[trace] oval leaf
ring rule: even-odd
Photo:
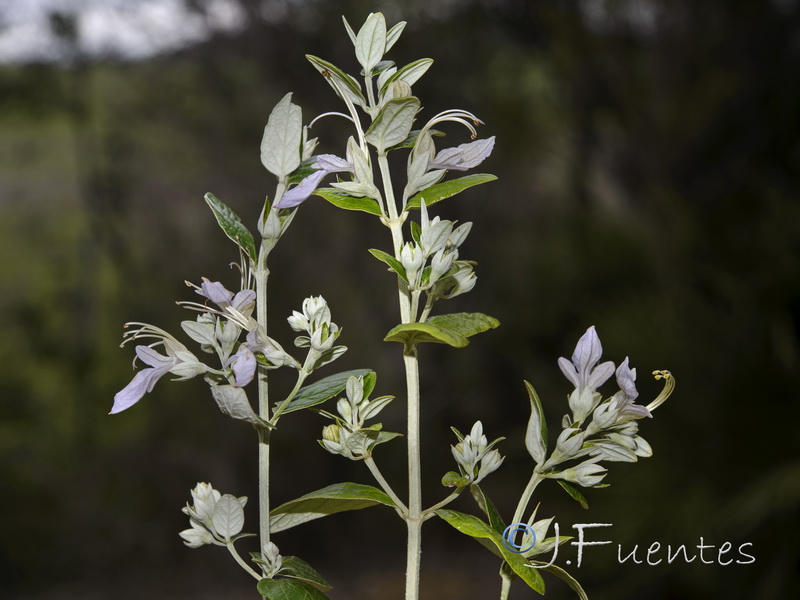
[[[322,592],[328,592],[332,587],[315,569],[305,561],[295,556],[285,556],[282,563],[283,567],[281,571],[281,575],[304,581],[315,587]]]
[[[421,200],[424,199],[427,207],[449,197],[453,196],[471,187],[492,181],[497,179],[496,175],[486,174],[474,174],[468,176],[439,183],[418,193],[411,198],[406,205],[406,209],[419,208]]]
[[[373,372],[367,369],[356,369],[335,374],[324,378],[312,384],[302,387],[283,411],[284,414],[318,405],[337,395],[345,389],[347,381],[351,377],[361,377]],[[277,408],[282,403],[278,402],[275,406]]]
[[[212,386],[210,389],[214,399],[223,413],[235,419],[242,420],[252,423],[258,423],[263,422],[253,410],[246,395],[245,391],[241,388],[228,385]]]
[[[356,36],[355,49],[356,56],[366,73],[371,73],[374,68],[381,60],[386,48],[387,35],[386,22],[382,13],[378,12],[370,15]]]
[[[303,581],[287,578],[269,579],[264,579],[260,580],[257,586],[258,592],[269,600],[327,600],[327,596],[311,585]]]
[[[253,262],[257,262],[257,252],[253,237],[247,228],[242,224],[241,220],[236,213],[211,193],[205,194],[205,200],[213,212],[218,224],[228,238],[235,242],[242,250]]]
[[[414,119],[420,108],[420,100],[414,97],[391,99],[386,103],[365,134],[366,140],[378,149],[380,153],[384,153],[387,148],[399,144],[407,139],[411,131]]]
[[[291,102],[291,91],[283,97],[273,110],[268,120],[261,143],[261,159],[264,166],[279,179],[283,179],[287,177],[300,166],[301,160],[302,130],[302,115],[300,107]]]
[[[456,332],[465,337],[470,337],[479,333],[498,327],[500,323],[497,319],[481,313],[451,313],[453,314],[440,315],[429,318],[426,323],[432,324],[452,332]]]
[[[328,486],[305,495],[284,504],[271,511],[270,516],[270,532],[277,532],[285,530],[306,522],[340,512],[361,509],[381,504],[389,506],[395,506],[393,501],[382,491],[372,486],[347,482]]]
[[[541,464],[545,460],[547,449],[547,425],[545,420],[542,406],[539,398],[533,386],[527,381],[524,381],[528,393],[531,405],[531,414],[527,428],[525,441],[527,449],[536,463]]]
[[[435,61],[429,58],[424,58],[415,61],[403,67],[386,80],[381,88],[380,93],[384,94],[389,85],[394,81],[400,80],[405,82],[410,86],[420,79]]]
[[[216,502],[211,519],[214,530],[222,537],[226,539],[230,539],[240,533],[244,524],[244,510],[239,500],[235,497],[229,494],[225,494]]]
[[[388,265],[395,273],[408,283],[407,273],[405,269],[397,259],[385,252],[377,249],[370,249],[369,251],[374,257]]]

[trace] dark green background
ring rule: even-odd
[[[107,417],[113,395],[130,380],[131,348],[119,349],[123,321],[142,320],[176,331],[184,314],[173,301],[193,297],[181,282],[206,276],[235,286],[235,249],[218,230],[201,197],[210,190],[252,223],[275,183],[259,162],[259,140],[271,107],[289,90],[308,118],[341,105],[302,55],[313,52],[352,72],[357,69],[339,15],[358,25],[370,10],[384,10],[390,23],[406,18],[410,25],[391,55],[399,64],[427,55],[437,63],[415,87],[427,118],[446,108],[469,108],[485,121],[481,136],[497,135],[495,153],[480,168],[501,178],[437,206],[436,215],[476,223],[461,255],[479,261],[477,289],[438,309],[482,311],[500,318],[503,327],[475,338],[466,350],[427,346],[422,352],[424,493],[428,505],[447,493],[437,482],[452,466],[450,424],[464,430],[481,418],[489,436],[504,435],[505,464],[484,486],[508,520],[532,467],[522,440],[529,407],[521,380],[531,380],[539,391],[553,431],[559,425],[569,387],[556,367],[588,325],[596,325],[608,358],[638,367],[643,398],[656,396],[660,386],[644,374],[667,367],[677,375],[677,392],[641,429],[656,455],[635,465],[612,464],[608,489],[586,491],[591,511],[584,512],[552,483],[541,487],[541,516],[556,515],[563,532],[576,522],[614,523],[595,537],[615,544],[587,549],[578,576],[594,600],[798,598],[800,467],[797,438],[800,295],[800,44],[800,9],[796,1],[634,1],[284,2],[283,18],[268,21],[257,0],[238,0],[250,18],[244,31],[139,62],[86,55],[76,14],[54,14],[51,23],[63,61],[0,67],[0,403],[0,597],[25,599],[255,598],[249,578],[219,548],[184,549],[176,533],[188,524],[180,509],[197,480],[228,492],[255,497],[255,436],[247,426],[221,416],[202,382],[162,383],[138,405],[120,416]],[[398,318],[392,279],[365,249],[389,247],[388,231],[364,213],[344,213],[313,197],[272,256],[271,333],[289,347],[292,334],[283,319],[310,294],[324,294],[351,350],[328,371],[370,366],[379,372],[378,392],[403,395],[400,348],[380,341]],[[404,526],[386,509],[330,517],[275,536],[283,553],[305,556],[335,585],[332,600],[399,599],[404,575]],[[372,483],[364,465],[327,454],[315,443],[324,420],[312,413],[287,416],[274,438],[274,500],[278,503],[337,480]],[[484,600],[499,590],[496,560],[481,546],[434,520],[424,528],[422,597]],[[697,544],[753,543],[754,565],[618,564],[615,546]],[[389,478],[403,490],[403,442],[393,442],[376,453]],[[324,151],[342,153],[344,124],[329,119],[316,127]],[[403,430],[404,409],[400,399],[382,414],[388,430]],[[575,597],[560,582],[549,578],[548,599]],[[276,392],[290,388],[290,373],[273,377]],[[468,137],[453,127],[447,140],[462,144]],[[255,502],[248,507],[249,529],[256,530]],[[203,0],[186,1],[188,10],[203,11]],[[452,508],[476,512],[466,498]],[[511,598],[536,596],[519,586]]]

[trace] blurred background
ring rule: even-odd
[[[587,490],[588,513],[552,484],[540,486],[540,516],[556,515],[563,533],[582,521],[614,524],[595,537],[614,544],[586,549],[577,574],[593,600],[800,598],[800,484],[798,368],[800,361],[800,10],[797,1],[589,0],[4,0],[0,16],[0,597],[29,600],[258,597],[248,577],[217,547],[187,550],[176,534],[188,525],[180,511],[197,481],[209,481],[224,492],[256,497],[256,437],[247,425],[222,417],[202,381],[162,382],[141,403],[119,416],[107,416],[114,394],[131,379],[132,348],[119,349],[124,321],[148,321],[177,333],[185,313],[173,302],[194,297],[182,282],[207,277],[236,286],[235,247],[218,231],[202,195],[211,191],[252,224],[275,183],[258,159],[262,130],[273,105],[290,90],[305,119],[341,105],[303,55],[311,52],[355,73],[356,65],[340,16],[357,27],[371,10],[410,24],[390,55],[399,65],[424,56],[437,62],[414,89],[424,105],[423,120],[448,107],[472,110],[486,122],[480,137],[498,136],[494,154],[479,168],[500,178],[436,206],[435,215],[476,223],[461,255],[479,261],[477,289],[437,309],[480,311],[499,317],[504,326],[475,338],[466,350],[427,346],[422,351],[424,495],[428,505],[447,494],[438,481],[452,465],[450,424],[464,431],[480,418],[490,438],[502,435],[506,463],[482,486],[509,520],[532,466],[523,441],[529,406],[522,379],[536,385],[552,428],[558,428],[570,389],[555,365],[589,325],[596,325],[608,358],[638,367],[643,400],[660,392],[649,372],[667,367],[677,376],[677,392],[641,429],[656,454],[636,464],[611,464],[608,489]],[[400,348],[380,341],[398,318],[392,279],[365,249],[390,247],[387,231],[368,215],[341,211],[313,197],[271,257],[271,334],[290,347],[292,334],[284,320],[310,294],[324,294],[351,350],[324,374],[361,366],[378,370],[378,393],[403,395]],[[283,553],[302,555],[334,584],[332,600],[400,599],[404,577],[404,527],[389,509],[376,508],[315,521],[275,537]],[[275,504],[337,481],[372,482],[364,466],[324,452],[316,442],[324,419],[310,413],[289,415],[274,436]],[[433,519],[424,528],[422,587],[424,598],[483,600],[498,594],[497,560],[478,544]],[[754,564],[721,566],[713,549],[705,554],[714,563],[620,564],[616,556],[653,543],[694,546],[751,545]],[[404,444],[399,440],[378,450],[377,461],[404,495]],[[327,119],[315,127],[323,152],[343,153],[342,123]],[[386,429],[402,432],[405,409],[400,399],[382,414]],[[548,599],[575,597],[561,582],[549,577]],[[290,373],[273,375],[275,393],[291,389]],[[448,146],[469,141],[463,131],[451,128]],[[249,530],[257,530],[255,501],[248,508]],[[451,507],[477,514],[469,497]],[[512,598],[536,597],[517,583]]]

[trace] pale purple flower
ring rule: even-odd
[[[176,356],[164,356],[147,346],[139,345],[135,350],[138,358],[150,367],[139,371],[128,385],[115,395],[112,409],[109,414],[115,414],[127,409],[137,403],[144,395],[152,390],[158,380],[181,362]]]
[[[464,171],[474,168],[484,161],[492,152],[496,137],[492,137],[460,145],[454,148],[449,148],[441,150],[428,165],[428,170],[437,169]]]
[[[196,293],[210,300],[223,309],[229,306],[240,312],[244,313],[251,308],[256,299],[256,295],[255,291],[249,289],[245,289],[238,292],[235,295],[224,287],[220,282],[213,282],[204,277],[200,288],[195,290]]]
[[[636,419],[653,416],[645,406],[637,405],[634,401],[638,396],[638,392],[635,386],[636,373],[636,369],[630,369],[628,365],[628,358],[626,357],[616,371],[616,380],[621,390],[612,398],[612,403],[617,412],[617,423],[622,423],[632,419]]]
[[[346,160],[331,154],[323,154],[318,156],[312,167],[319,170],[306,177],[297,185],[293,188],[285,192],[281,197],[274,205],[275,208],[280,209],[291,208],[297,206],[302,203],[310,197],[320,184],[322,180],[326,175],[339,172],[354,172],[354,166]]]
[[[243,387],[252,381],[256,371],[257,363],[256,359],[253,353],[246,344],[241,344],[237,352],[229,358],[226,366],[230,366],[235,376],[236,383],[234,384],[238,387]]]
[[[614,371],[614,362],[608,361],[597,365],[602,355],[602,346],[595,330],[592,325],[580,339],[570,361],[563,357],[558,359],[558,364],[564,376],[571,381],[577,390],[588,388],[593,392],[610,378]]]

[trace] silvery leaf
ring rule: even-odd
[[[370,74],[374,68],[381,60],[386,49],[387,34],[385,18],[382,13],[372,13],[361,28],[356,36],[355,49],[356,56],[366,73]]]
[[[279,179],[283,179],[299,167],[301,161],[302,127],[302,116],[300,107],[291,103],[292,94],[288,93],[275,107],[270,115],[261,144],[261,160],[265,167]]]
[[[215,506],[211,521],[214,529],[219,536],[225,539],[229,539],[241,532],[244,524],[244,511],[242,506],[237,498],[229,494],[224,494],[217,502]]]

